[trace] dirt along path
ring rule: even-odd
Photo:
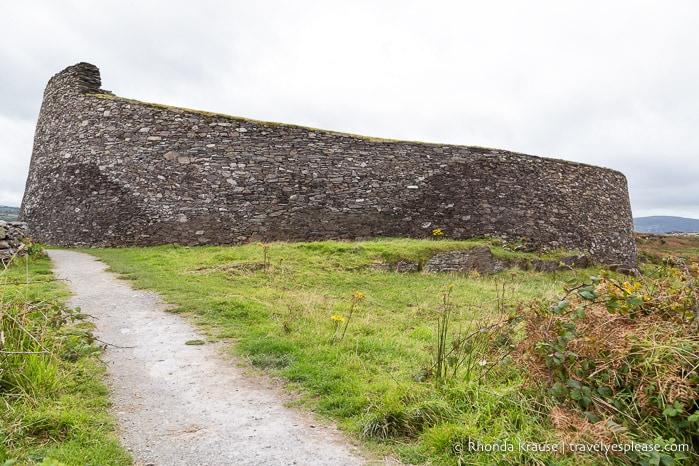
[[[86,254],[61,250],[50,250],[56,276],[66,281],[74,294],[68,305],[94,317],[97,338],[108,344],[104,357],[108,365],[108,380],[114,412],[119,421],[123,442],[132,452],[137,464],[163,466],[234,465],[356,465],[369,463],[352,452],[353,448],[335,429],[314,421],[311,415],[284,407],[280,396],[270,385],[256,377],[246,376],[234,361],[223,357],[215,345],[186,345],[187,341],[204,338],[179,316],[166,312],[157,293],[131,289],[128,283],[107,272],[105,264]]]

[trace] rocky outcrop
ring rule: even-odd
[[[558,270],[582,268],[591,267],[593,263],[589,255],[577,254],[563,257],[559,260],[548,260],[523,258],[511,260],[496,258],[488,246],[477,246],[470,249],[441,252],[436,254],[422,266],[416,262],[404,260],[393,263],[385,263],[375,264],[369,267],[370,270],[377,270],[397,272],[401,273],[423,271],[429,273],[450,273],[468,274],[476,271],[479,275],[491,275],[507,269],[516,268],[524,270],[533,270],[537,272],[552,272]]]
[[[368,269],[371,270],[375,270],[395,272],[399,273],[416,272],[421,270],[421,265],[417,262],[416,262],[403,259],[396,262],[386,263],[384,262],[371,265]]]
[[[440,253],[431,258],[426,264],[424,268],[425,272],[449,272],[468,273],[474,271],[486,275],[492,274],[503,270],[510,267],[510,263],[493,257],[491,250],[486,246],[478,246],[471,249],[446,252]]]

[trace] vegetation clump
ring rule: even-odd
[[[78,309],[68,309],[58,299],[65,296],[65,291],[52,277],[49,260],[35,244],[30,249],[31,254],[15,260],[0,272],[0,465],[37,464],[59,466],[65,464],[131,464],[131,458],[121,447],[114,433],[114,422],[107,413],[107,393],[99,378],[105,370],[96,357],[101,351],[91,332],[92,326]]]
[[[683,260],[667,257],[663,264],[644,276],[631,279],[620,278],[605,270],[583,282],[572,281],[567,284],[565,296],[551,305],[539,300],[526,314],[527,331],[519,354],[530,375],[529,384],[544,386],[557,403],[549,412],[562,440],[571,443],[654,445],[654,450],[612,452],[613,456],[628,464],[671,464],[682,459],[693,465],[699,458],[699,306],[695,282],[699,268],[696,263],[688,265]]]

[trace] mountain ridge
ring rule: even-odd
[[[699,219],[695,219],[675,216],[648,216],[634,218],[634,231],[641,233],[657,233],[657,234],[678,232],[691,233],[699,232]]]

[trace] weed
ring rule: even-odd
[[[449,283],[446,291],[442,295],[441,311],[437,321],[437,342],[435,367],[436,373],[436,383],[441,384],[447,375],[447,365],[450,352],[447,351],[449,323],[452,316],[453,309],[453,305],[451,301],[451,295],[454,285]],[[452,365],[454,365],[455,359],[451,359]]]
[[[259,243],[255,243],[262,248],[263,255],[263,259],[262,264],[265,269],[269,269],[269,268],[271,264],[269,253],[270,248],[270,244],[266,243],[258,242]]]
[[[485,376],[510,355],[516,347],[513,343],[518,324],[521,320],[515,309],[510,309],[505,300],[505,283],[501,287],[496,284],[497,296],[495,300],[496,307],[495,312],[485,319],[473,319],[466,322],[466,328],[457,332],[453,330],[454,306],[451,296],[454,285],[450,283],[443,295],[437,322],[437,341],[434,368],[435,384],[439,387],[449,380],[459,377],[468,382],[475,381],[480,383]],[[420,375],[423,379],[432,375],[432,368]]]
[[[346,321],[345,317],[337,315],[332,315],[331,318],[332,323],[333,327],[332,334],[332,338],[336,338],[337,335],[341,325]]]
[[[344,324],[342,328],[342,332],[338,338],[338,342],[340,342],[344,339],[349,323],[351,319],[354,314],[359,308],[360,303],[366,300],[366,295],[356,290],[352,290],[351,294],[351,298],[350,305],[347,317],[339,319],[336,318],[335,321],[340,321]]]
[[[194,346],[206,345],[204,344],[207,343],[203,340],[199,339],[195,339],[193,340],[189,340],[185,342],[185,345]]]

